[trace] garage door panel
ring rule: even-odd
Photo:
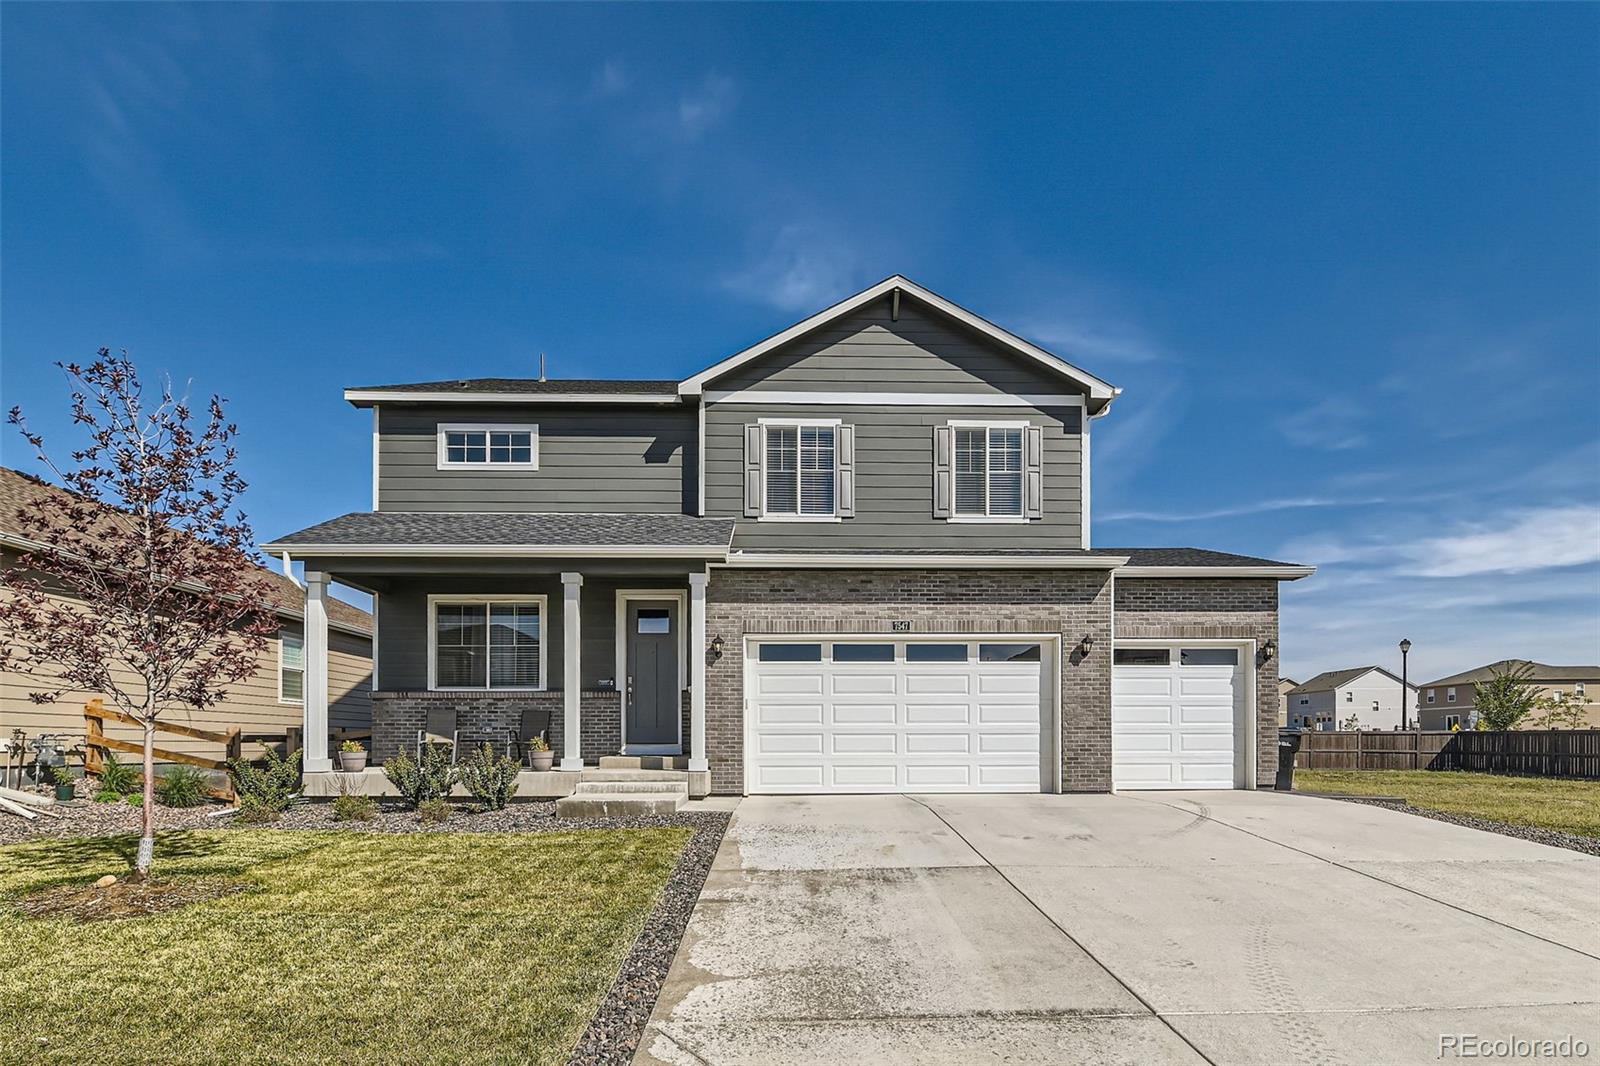
[[[997,733],[985,733],[978,736],[978,752],[986,754],[992,753],[999,754],[1030,753],[1038,754],[1039,749],[1039,735],[1030,733],[1003,734]]]
[[[1172,694],[1172,678],[1164,676],[1155,677],[1131,673],[1125,674],[1118,674],[1114,680],[1114,691],[1116,695],[1167,697]],[[1131,671],[1163,668],[1123,668]]]
[[[1183,697],[1193,697],[1216,696],[1231,700],[1233,696],[1233,681],[1231,672],[1222,676],[1200,677],[1191,677],[1179,676],[1179,694]]]
[[[1179,737],[1180,751],[1187,753],[1220,753],[1231,756],[1233,745],[1233,736],[1231,732],[1206,733],[1186,732]]]
[[[971,783],[971,768],[965,764],[913,764],[905,765],[905,782],[908,787],[951,787],[966,786]]]
[[[825,718],[823,704],[761,703],[759,707],[757,719],[759,725],[821,725]]]
[[[1236,748],[1236,724],[1242,716],[1245,687],[1240,669],[1227,664],[1184,662],[1202,657],[1198,652],[1182,654],[1175,643],[1169,664],[1113,665],[1113,786],[1121,789],[1234,788]]]
[[[756,734],[756,748],[759,753],[773,755],[821,755],[824,751],[824,738],[822,733],[788,733],[767,732]]]
[[[831,783],[837,788],[867,787],[882,788],[893,788],[897,783],[897,772],[895,763],[859,764],[846,764],[831,764]]]
[[[1169,703],[1156,704],[1133,702],[1118,702],[1116,706],[1116,725],[1144,725],[1157,724],[1165,726],[1171,724],[1176,709]]]
[[[979,765],[978,770],[978,785],[988,788],[1009,787],[1026,787],[1030,790],[1036,788],[1039,774],[1039,768],[1036,762],[1011,765]]]
[[[932,672],[924,668],[905,674],[906,694],[917,695],[933,694],[948,695],[968,695],[971,691],[971,677],[966,673]]]
[[[832,745],[832,752],[836,754],[855,754],[894,755],[897,750],[897,738],[895,733],[835,733],[831,735]]]
[[[850,673],[838,673],[832,677],[832,689],[835,695],[869,694],[881,694],[894,695],[897,690],[897,678],[891,673],[854,674]]]
[[[1227,788],[1232,787],[1232,760],[1225,762],[1195,763],[1178,763],[1178,781],[1185,786],[1201,787],[1205,786]]]
[[[823,678],[819,675],[796,674],[791,672],[763,673],[758,674],[757,693],[762,696],[769,696],[790,694],[813,695],[823,695]]]
[[[1039,670],[1036,663],[1031,670],[1011,668],[991,673],[983,672],[978,675],[978,691],[980,695],[999,694],[1020,694],[1036,696],[1039,690]]]
[[[1164,730],[1157,732],[1142,732],[1122,730],[1115,734],[1114,742],[1119,752],[1126,753],[1171,753],[1174,749],[1174,738],[1170,731]]]
[[[1178,724],[1183,725],[1203,726],[1217,725],[1231,732],[1234,710],[1233,704],[1223,704],[1184,702],[1179,705]]]
[[[1162,760],[1162,762],[1138,762],[1126,763],[1118,767],[1119,786],[1133,788],[1154,786],[1160,784],[1172,784],[1174,780],[1173,774],[1174,764]]]
[[[969,754],[971,747],[971,735],[966,732],[940,733],[909,732],[905,736],[905,752],[909,755],[954,754]]]
[[[850,725],[868,724],[873,725],[893,725],[897,719],[897,705],[893,703],[870,704],[866,703],[833,703],[832,708],[833,721],[837,724]]]
[[[972,718],[972,710],[969,704],[964,702],[935,704],[925,703],[907,703],[906,708],[906,721],[908,725],[941,723],[946,724],[969,724]]]
[[[757,785],[763,788],[819,788],[824,784],[825,778],[824,766],[820,763],[799,765],[760,765],[755,768]]]

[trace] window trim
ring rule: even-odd
[[[762,457],[761,472],[761,513],[756,520],[762,522],[807,522],[838,523],[844,520],[839,514],[839,431],[842,425],[841,418],[799,418],[761,417],[756,420],[761,432]],[[768,510],[767,479],[770,473],[765,460],[768,428],[793,428],[797,430],[797,464],[798,460],[798,430],[809,428],[827,428],[833,430],[833,477],[832,512],[827,514],[777,513]],[[797,468],[797,508],[799,505],[798,468]]]
[[[286,705],[304,706],[305,647],[305,638],[303,632],[297,634],[280,628],[277,638],[278,650],[277,693],[278,703]],[[299,700],[285,697],[283,686],[284,664],[284,643],[285,637],[293,637],[299,640],[302,658],[302,664],[300,670],[302,681],[302,696]]]
[[[548,596],[544,594],[430,594],[427,599],[428,649],[427,674],[429,691],[446,692],[534,692],[549,691],[548,664],[549,630]],[[540,625],[539,652],[539,684],[535,686],[491,686],[486,662],[485,686],[440,686],[437,682],[437,608],[441,605],[485,605],[487,622],[487,606],[497,603],[530,603],[538,605]]]
[[[1450,730],[1454,727],[1460,727],[1462,724],[1462,716],[1458,713],[1444,715],[1443,722],[1443,729]]]
[[[1029,522],[1027,496],[1027,431],[1033,423],[1025,419],[1003,420],[967,420],[949,420],[948,425],[951,431],[950,482],[950,512],[945,521],[954,523],[1001,524],[1025,524]],[[1021,481],[1019,485],[1019,512],[1013,515],[976,514],[958,514],[956,456],[958,431],[964,429],[983,429],[987,431],[1013,429],[1020,430]],[[989,509],[989,479],[991,472],[989,460],[989,435],[985,434],[985,508]]]
[[[1446,703],[1453,703],[1457,702],[1457,688],[1453,686],[1446,688]]]
[[[539,470],[540,433],[538,423],[436,423],[436,468],[441,471],[466,470]],[[530,436],[530,462],[449,462],[446,442],[447,434],[451,432],[478,432],[528,432]]]
[[[1426,691],[1426,704],[1434,704],[1436,701],[1436,690],[1432,688],[1428,688]]]

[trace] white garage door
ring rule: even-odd
[[[1113,787],[1121,789],[1224,789],[1243,785],[1243,759],[1236,748],[1236,722],[1240,717],[1245,689],[1241,648],[1119,644],[1113,654]]]
[[[752,793],[980,792],[1036,792],[1041,790],[1045,647],[1038,642],[961,639],[910,642],[862,637],[845,639],[762,641],[749,645],[746,790]]]

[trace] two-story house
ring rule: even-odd
[[[1526,667],[1530,684],[1539,689],[1541,697],[1565,694],[1581,697],[1586,719],[1578,728],[1600,728],[1600,665],[1551,665],[1522,659],[1507,659],[1444,677],[1421,686],[1417,691],[1417,719],[1422,729],[1433,730],[1469,729],[1478,721],[1475,710],[1475,684],[1489,681],[1497,674]],[[1517,728],[1542,728],[1541,714],[1537,711],[1525,717]]]
[[[1405,709],[1417,696],[1417,686],[1404,683],[1401,678],[1376,665],[1323,672],[1291,689],[1286,696],[1287,728],[1326,731],[1346,728],[1367,729],[1400,729],[1406,716]]]
[[[1311,568],[1204,550],[1099,548],[1090,544],[1092,426],[1113,409],[1116,387],[897,275],[681,380],[457,380],[348,389],[346,399],[372,416],[372,508],[335,518],[266,546],[306,565],[306,691],[322,684],[324,643],[317,630],[331,579],[371,591],[378,622],[373,737],[376,761],[410,748],[429,709],[449,706],[463,735],[503,736],[528,708],[547,708],[558,769],[530,777],[525,793],[561,795],[602,757],[639,753],[683,770],[693,793],[1096,791],[1118,788],[1248,788],[1271,782],[1276,762],[1278,583],[1310,575]],[[306,700],[307,771],[327,770],[325,704]]]

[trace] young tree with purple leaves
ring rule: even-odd
[[[257,565],[252,530],[236,504],[246,486],[236,469],[236,426],[226,420],[222,398],[213,396],[200,416],[166,382],[148,398],[131,360],[102,348],[90,365],[60,364],[71,384],[72,420],[88,437],[63,466],[52,460],[42,435],[30,430],[19,407],[8,417],[68,493],[49,493],[5,522],[32,546],[30,552],[0,574],[0,668],[22,673],[38,686],[29,697],[43,704],[72,691],[95,693],[143,726],[143,822],[134,878],[147,878],[154,851],[154,739],[157,722],[175,710],[201,711],[226,698],[227,688],[255,673],[268,640],[278,629],[270,581]]]

